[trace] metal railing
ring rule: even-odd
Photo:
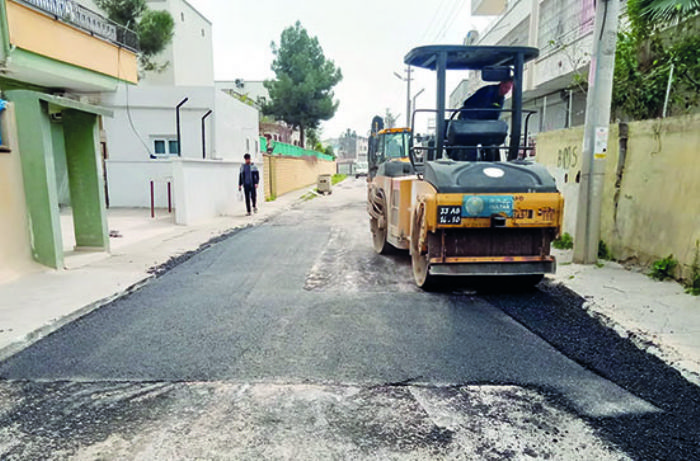
[[[420,173],[420,169],[426,158],[426,153],[428,159],[435,159],[444,158],[445,154],[449,158],[457,157],[460,153],[474,157],[472,161],[499,161],[502,157],[501,153],[506,153],[505,158],[509,158],[512,148],[508,145],[497,146],[476,144],[478,145],[443,145],[443,152],[437,153],[437,146],[410,146],[410,159],[413,166]],[[535,147],[528,144],[529,140],[528,132],[530,119],[537,111],[533,110],[520,110],[525,120],[516,155],[511,156],[516,159],[527,157],[528,152],[533,151]],[[446,120],[445,127],[445,139],[449,124],[454,118],[457,113],[478,112],[494,112],[515,114],[515,109],[487,109],[479,108],[467,109],[460,108],[456,109],[445,109],[445,112],[451,113],[450,119]],[[415,118],[417,113],[437,113],[437,109],[416,109],[413,114],[411,122],[412,133],[416,133],[415,128]],[[422,162],[417,161],[417,152],[422,152]],[[435,140],[435,135],[428,135],[428,139]],[[471,119],[477,122],[485,120]]]
[[[112,21],[73,0],[12,0],[60,21],[77,28],[91,35],[102,39],[135,52],[139,52],[139,41],[136,32]]]

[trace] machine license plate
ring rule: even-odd
[[[460,206],[438,206],[438,224],[449,225],[457,225],[461,224],[461,211],[462,211]]]
[[[531,209],[517,209],[513,211],[513,218],[518,219],[532,219],[534,215],[534,211]]]
[[[512,195],[472,195],[463,197],[463,205],[462,216],[472,218],[483,218],[490,217],[494,215],[503,215],[507,217],[513,217],[514,201]]]

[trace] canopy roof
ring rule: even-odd
[[[447,62],[446,69],[459,70],[471,69],[476,70],[492,66],[503,66],[514,65],[516,56],[522,54],[524,63],[539,56],[539,49],[531,47],[480,46],[444,45],[432,45],[414,48],[404,57],[404,63],[412,66],[435,70],[438,55],[443,52],[447,52]]]

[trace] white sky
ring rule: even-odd
[[[470,0],[358,0],[341,2],[334,0],[187,0],[213,23],[214,68],[216,80],[231,80],[236,78],[259,80],[275,78],[270,68],[273,58],[270,46],[271,41],[278,43],[281,31],[299,19],[311,36],[317,36],[327,58],[332,59],[342,70],[344,79],[335,87],[335,97],[341,102],[334,118],[322,125],[324,138],[339,136],[347,127],[364,135],[368,131],[372,116],[383,115],[387,106],[404,123],[406,114],[406,85],[392,73],[404,74],[403,56],[415,46],[433,44],[460,44],[468,31],[474,29],[482,30],[491,18],[470,16]],[[417,100],[418,108],[435,108],[435,76],[433,72],[418,69],[411,87],[414,94],[422,88],[427,89]],[[457,72],[448,72],[447,98],[454,87],[464,76]]]

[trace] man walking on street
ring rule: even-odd
[[[251,216],[251,200],[254,213],[257,213],[256,198],[256,192],[259,182],[259,172],[256,166],[252,164],[250,154],[245,154],[244,159],[245,163],[241,167],[239,175],[239,191],[243,188],[244,192],[247,212],[247,216]]]

